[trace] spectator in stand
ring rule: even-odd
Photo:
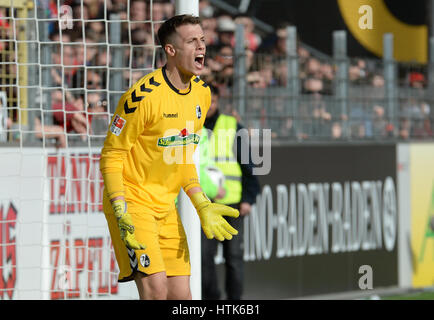
[[[262,41],[260,46],[257,51],[261,53],[269,55],[272,59],[278,61],[286,57],[286,44],[287,32],[286,28],[291,24],[284,23],[279,25],[279,26],[276,30],[276,32],[269,35]]]
[[[91,21],[86,23],[86,29],[85,31],[86,37],[91,37],[97,43],[106,43],[105,25],[103,22],[99,21]]]
[[[87,129],[87,122],[85,117],[81,114],[77,113],[78,109],[74,104],[65,101],[65,108],[63,105],[62,90],[56,90],[51,93],[52,106],[52,110],[56,110],[53,114],[53,125],[46,125],[42,120],[42,116],[36,116],[34,120],[34,129],[36,138],[41,139],[56,139],[56,147],[61,148],[65,148],[67,145],[66,134],[69,132],[79,132],[86,133]],[[75,100],[76,104],[79,104],[79,100]]]
[[[306,135],[316,137],[328,137],[330,134],[332,117],[330,112],[326,109],[326,105],[321,93],[323,90],[323,83],[321,79],[310,77],[304,81],[302,93],[306,95],[300,105],[300,114],[301,118],[300,120],[303,137]]]
[[[332,117],[330,113],[326,109],[326,105],[320,93],[315,93],[311,96],[312,98],[311,102],[313,108],[312,112],[313,122],[313,135],[320,138],[329,137],[331,129],[331,123]]]
[[[42,125],[41,115],[34,118],[34,124],[35,137],[41,140],[46,139],[56,139],[56,148],[66,148],[67,144],[66,143],[66,134],[63,127],[58,125]]]
[[[148,12],[149,10],[146,1],[138,0],[132,0],[130,3],[130,21],[132,22],[130,25],[131,30],[133,30],[137,28],[140,28],[146,20],[149,20],[148,17],[150,15]],[[137,22],[141,22],[142,23],[137,23]]]
[[[79,135],[82,141],[86,140],[88,127],[88,122],[85,115],[84,111],[84,107],[81,99],[76,99],[74,104],[63,100],[63,94],[61,90],[56,90],[52,92],[51,98],[52,100],[53,119],[53,123],[58,126],[62,127],[63,132],[70,133],[75,133]]]
[[[356,139],[360,139],[372,136],[372,115],[370,111],[366,106],[366,105],[357,100],[351,102],[350,106],[351,106],[349,113],[349,126],[350,134],[351,138]]]
[[[272,60],[278,62],[286,58],[286,50],[287,27],[292,25],[286,22],[280,24],[276,30],[276,32],[269,35],[261,41],[261,44],[257,51],[259,53],[268,55]],[[301,68],[303,68],[306,62],[309,58],[310,54],[308,50],[302,46],[300,41],[297,37],[297,52]]]
[[[106,48],[106,46],[105,46],[100,49],[102,49],[98,56],[99,56],[97,62],[96,66],[106,67],[110,66],[110,61],[109,57],[111,57],[112,56],[108,54]],[[104,73],[106,72],[104,69]]]
[[[97,42],[92,38],[88,36],[87,35],[85,39],[86,53],[86,66],[93,66],[97,65],[98,55],[99,54],[98,49],[98,45],[94,44]]]
[[[104,96],[100,93],[96,92],[88,92],[87,97],[87,104],[86,109],[88,113],[88,122],[91,127],[91,132],[95,135],[106,135],[107,127],[109,119],[109,115],[107,111],[107,101]]]
[[[224,45],[220,46],[215,46],[214,49],[217,50],[214,54],[210,53],[206,60],[205,70],[201,75],[207,83],[219,82],[220,84],[224,84],[228,82],[227,76],[230,76],[230,74],[233,70],[233,48],[229,45]],[[226,75],[222,75],[224,71]]]
[[[333,68],[331,64],[327,62],[321,64],[319,72],[320,72],[323,83],[323,94],[332,95],[334,91],[334,72]]]
[[[200,0],[199,3],[199,11],[200,17],[202,17],[209,18],[214,16],[214,11],[215,11],[213,7],[208,0]]]
[[[328,62],[322,63],[319,59],[312,57],[307,57],[304,63],[303,68],[303,79],[313,79],[320,80],[321,84],[321,93],[326,94],[332,94],[333,88],[333,83],[334,75],[332,66]]]
[[[175,15],[175,7],[173,1],[169,0],[165,0],[167,1],[164,1],[164,12],[166,17],[171,17]]]
[[[103,79],[106,79],[103,75],[103,69],[87,69],[87,81],[86,88],[89,90],[102,90],[105,86]]]
[[[0,97],[0,142],[6,142],[8,139],[8,133],[12,126],[13,120],[9,117],[8,113],[7,104],[7,99],[2,99],[4,98]]]
[[[402,106],[402,109],[400,115],[400,119],[399,134],[400,138],[407,139],[411,138],[415,130],[414,126],[417,120],[423,119],[421,113],[417,99],[412,97],[406,100]]]
[[[84,6],[85,4],[88,8],[89,19],[104,19],[104,1],[98,0],[83,0]]]
[[[325,62],[321,64],[320,69],[319,71],[323,79],[323,80],[332,81],[334,81],[333,80],[335,76],[332,64],[327,62]]]
[[[321,64],[318,59],[312,57],[308,59],[305,68],[307,77],[315,78],[316,79],[320,79],[322,78],[321,73]]]
[[[288,138],[292,139],[296,137],[296,132],[295,130],[293,117],[287,117],[285,118],[284,119],[283,124],[278,132],[277,137]]]
[[[166,16],[165,11],[165,6],[163,2],[157,1],[153,1],[152,7],[152,21],[155,22],[160,22],[160,23],[166,20],[171,17]],[[150,19],[151,17],[149,17],[149,21]]]
[[[401,116],[399,122],[400,120],[399,127],[399,138],[406,140],[410,138],[410,130],[411,126],[410,119]]]
[[[11,26],[12,21],[5,18],[8,16],[6,13],[7,8],[0,8],[0,27],[2,31],[2,40],[5,39],[13,39],[14,37],[14,32]],[[4,41],[0,42],[0,50],[4,49],[8,46],[8,42],[2,42]]]
[[[277,84],[277,80],[276,80],[274,71],[272,63],[265,61],[259,68],[258,73],[263,83],[263,87],[271,87],[276,85]]]
[[[408,79],[410,87],[413,88],[420,89],[424,87],[426,83],[425,78],[425,77],[422,73],[418,72],[411,72]]]
[[[269,62],[273,67],[274,71],[275,82],[276,86],[285,87],[287,86],[288,70],[287,64],[285,60],[282,60],[277,62],[273,61]]]
[[[208,47],[213,48],[211,47],[216,46],[219,40],[217,30],[217,19],[214,17],[205,17],[207,18],[203,18],[202,23],[203,28],[205,37],[205,42],[207,46]]]
[[[304,82],[304,84],[302,90],[303,93],[308,94],[320,93],[323,89],[323,81],[320,79],[313,77],[308,77]]]
[[[233,46],[234,42],[234,35],[236,28],[235,22],[233,21],[232,17],[231,17],[227,15],[222,15],[217,19],[217,23],[218,41],[217,45],[221,46],[226,45]],[[209,49],[212,50],[212,48]]]
[[[208,80],[206,81],[210,83],[214,82],[218,87],[225,86],[231,87],[233,78],[234,67],[234,63],[233,50],[232,45],[224,44],[219,46],[214,46],[214,56],[210,55],[206,60],[206,70],[202,75]]]
[[[126,20],[127,18],[126,13],[127,15],[127,2],[124,0],[110,0],[106,2],[108,13],[108,18],[110,15],[110,13],[115,13],[123,15],[121,17],[122,20]]]
[[[143,28],[135,28],[135,29],[131,31],[131,44],[134,45],[152,44],[152,38],[151,33],[147,30]]]
[[[425,102],[419,102],[418,109],[414,108],[413,111],[411,129],[411,137],[420,139],[423,138],[427,138],[432,136],[431,125],[429,116],[430,112],[430,106]]]
[[[86,35],[83,34],[83,22],[89,20],[89,15],[88,10],[89,12],[87,5],[85,4],[84,3],[82,7],[79,3],[77,4],[72,6],[72,12],[74,21],[73,22],[73,26],[72,30],[68,30],[75,42],[77,38],[82,38]]]
[[[355,65],[351,65],[348,70],[349,74],[348,78],[350,82],[355,82],[359,81],[360,77],[360,69],[359,67]]]
[[[427,102],[423,101],[421,105],[421,109],[424,120],[423,119],[424,124],[423,124],[426,138],[427,137],[431,137],[433,136],[432,125],[431,123],[432,119],[432,115],[430,106]]]
[[[371,83],[374,88],[384,88],[385,81],[383,76],[379,74],[373,74],[372,78],[372,82]]]
[[[244,32],[246,44],[246,48],[254,52],[258,49],[261,43],[261,37],[256,33],[254,31],[255,26],[253,21],[252,18],[246,15],[239,15],[234,20],[235,24],[242,24],[244,27]],[[232,41],[232,45],[234,48],[235,44],[235,38],[233,38]]]
[[[222,87],[223,86],[229,89],[232,88],[233,84],[234,69],[233,66],[230,65],[222,67],[221,71],[216,74],[215,77],[215,81],[218,87]]]
[[[166,20],[172,16],[166,16],[165,9],[165,3],[162,1],[154,1],[152,5],[152,12],[153,30],[154,34],[155,44],[158,44],[158,38],[157,33],[162,23]],[[150,16],[148,20],[152,20]],[[149,33],[153,32],[149,29]]]
[[[56,66],[51,68],[50,73],[55,86],[68,87],[74,87],[74,78],[77,71],[77,66],[79,63],[76,52],[76,46],[72,44],[70,35],[66,33],[62,33],[62,37],[60,40],[60,35],[57,31],[50,36],[51,41],[58,42],[54,48],[51,55],[51,64],[55,64]]]
[[[335,122],[332,123],[331,132],[331,138],[334,140],[339,140],[343,138],[343,133],[342,126],[340,122],[335,121]]]
[[[374,105],[373,109],[372,126],[372,133],[374,138],[382,138],[387,136],[387,122],[385,118],[385,112],[384,107],[383,107],[379,105]]]
[[[359,84],[359,85],[367,83],[368,77],[367,65],[364,59],[356,59],[349,67],[349,80],[355,84]]]
[[[215,61],[219,64],[219,68],[214,69],[214,71],[219,71],[223,70],[223,68],[227,66],[231,66],[231,68],[234,64],[233,48],[229,45],[222,45],[219,49],[217,54],[215,58]]]
[[[248,74],[246,78],[248,85],[253,88],[260,89],[264,89],[268,87],[270,79],[266,69],[264,69],[260,71],[253,71],[249,73]]]

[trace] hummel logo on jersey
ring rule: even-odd
[[[178,118],[178,112],[176,113],[163,113],[163,117],[166,118]]]
[[[130,264],[131,268],[135,270],[137,269],[137,265],[138,263],[137,258],[135,254],[135,251],[132,249],[127,248],[128,252],[129,260],[130,260]]]

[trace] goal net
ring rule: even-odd
[[[138,297],[134,283],[117,284],[118,269],[102,208],[103,181],[99,171],[100,152],[112,114],[121,95],[138,79],[164,64],[163,50],[157,45],[156,34],[161,22],[175,14],[175,2],[166,0],[0,0],[0,245],[0,299],[129,299]]]

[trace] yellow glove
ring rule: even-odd
[[[117,219],[121,237],[126,246],[131,249],[145,249],[145,246],[139,243],[136,239],[134,233],[134,226],[130,214],[127,212],[126,203],[124,200],[116,200],[112,202],[112,206],[115,215]]]
[[[232,235],[238,234],[238,231],[231,226],[222,216],[227,216],[237,218],[239,215],[239,211],[228,206],[220,204],[212,203],[210,201],[203,192],[197,192],[191,196],[191,200],[199,215],[203,231],[208,239],[215,238],[220,241],[232,239]]]

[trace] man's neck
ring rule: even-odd
[[[188,89],[190,85],[190,81],[192,76],[186,75],[184,74],[175,66],[168,63],[166,66],[166,74],[168,79],[171,83],[175,87],[180,90],[184,90]]]

